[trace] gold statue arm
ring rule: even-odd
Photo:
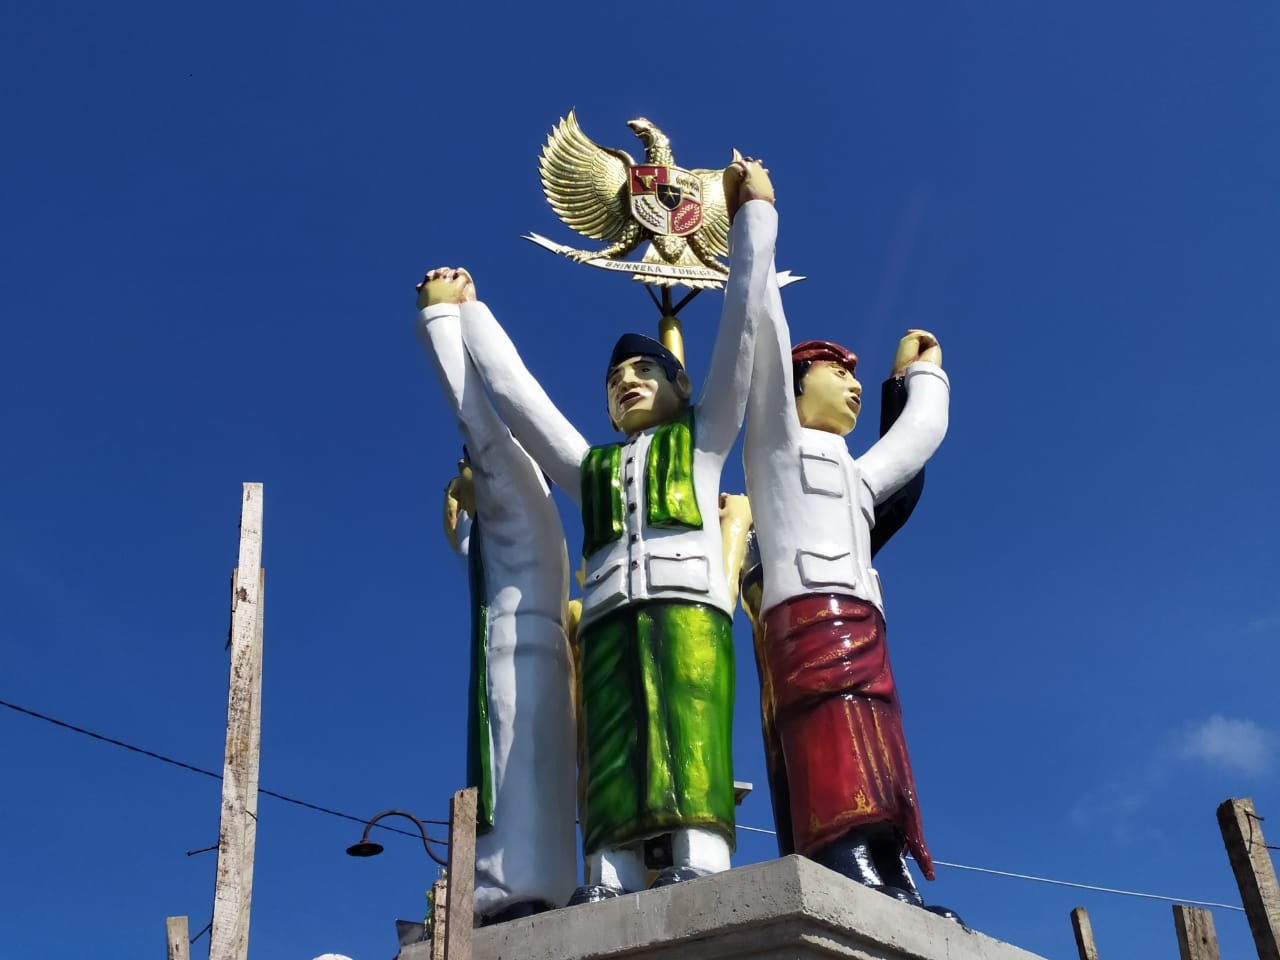
[[[736,603],[742,566],[745,558],[748,532],[752,524],[752,514],[747,496],[721,493],[719,499],[719,518],[721,533],[724,570],[731,595],[731,606]]]
[[[732,495],[721,493],[720,498],[720,520],[725,571],[734,603],[738,601],[738,592],[741,588],[741,604],[750,621],[755,642],[759,644],[761,636],[761,618],[762,582],[758,576],[743,587],[741,580],[747,553],[748,537],[753,524],[753,516],[747,495]]]
[[[445,489],[443,509],[443,525],[446,538],[454,551],[461,553],[458,532],[460,517],[464,514],[474,519],[476,514],[473,474],[469,463],[465,460],[460,460],[458,464],[459,474],[449,481]]]
[[[581,671],[581,660],[579,642],[579,628],[582,612],[582,600],[575,598],[566,600],[563,616],[563,625],[569,646],[571,666],[574,678],[570,685],[570,689],[573,700],[573,714],[575,718],[575,728],[581,731],[581,706],[577,678]]]

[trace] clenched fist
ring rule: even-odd
[[[892,376],[896,378],[904,376],[907,366],[914,362],[925,361],[941,366],[942,362],[942,353],[937,338],[925,330],[912,329],[900,340],[895,357]]]
[[[477,299],[474,284],[469,272],[462,268],[441,267],[428,271],[421,282],[416,287],[418,294],[417,306],[420,310],[430,306],[444,303],[459,304]]]
[[[744,158],[735,149],[733,161],[723,172],[722,181],[726,205],[731,224],[739,208],[749,200],[760,199],[773,203],[775,198],[773,187],[767,170],[760,161],[752,158]]]

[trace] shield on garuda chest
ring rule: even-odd
[[[641,224],[656,234],[686,236],[696,231],[702,223],[703,208],[701,181],[689,171],[678,167],[647,164],[641,164],[630,167],[629,187],[631,212]]]

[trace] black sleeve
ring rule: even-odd
[[[871,534],[871,553],[873,558],[882,546],[903,526],[914,510],[924,488],[925,471],[923,467],[907,483],[883,502],[875,507],[874,516],[875,522]],[[901,414],[906,404],[907,392],[904,377],[888,378],[882,385],[881,411],[879,434],[883,437]]]

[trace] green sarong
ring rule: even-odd
[[[585,853],[628,844],[675,829],[694,827],[716,831],[734,843],[734,802],[731,746],[734,676],[731,618],[711,606],[683,601],[653,601],[630,605],[588,625],[580,633],[581,664],[583,841]]]

